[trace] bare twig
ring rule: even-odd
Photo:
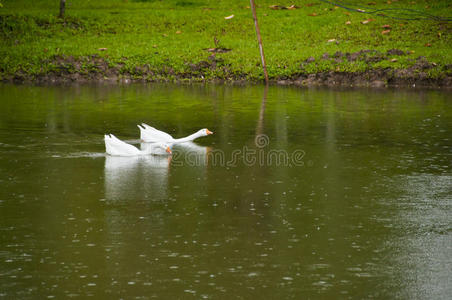
[[[60,0],[60,5],[59,18],[64,18],[65,12],[65,6],[66,0]]]
[[[264,73],[265,79],[266,84],[268,84],[269,80],[267,71],[264,53],[262,41],[256,13],[255,5],[254,0],[250,0],[250,4],[253,15],[255,26],[257,37],[259,45],[261,59]]]

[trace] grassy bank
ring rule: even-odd
[[[59,78],[70,80],[119,80],[123,78],[142,80],[214,80],[263,80],[253,22],[248,1],[174,0],[161,1],[107,0],[91,0],[68,1],[64,20],[57,18],[59,1],[51,0],[33,1],[33,7],[25,0],[2,0],[0,11],[0,80],[55,80]],[[430,20],[400,20],[350,11],[317,1],[274,2],[257,0],[258,11],[270,78],[274,80],[296,80],[306,82],[316,79],[308,74],[365,74],[360,80],[387,81],[387,76],[438,81],[451,76],[452,52],[451,23]],[[371,1],[369,8],[410,8],[429,14],[448,17],[452,15],[452,4],[448,1],[402,1]],[[271,9],[276,4],[283,6],[297,5],[296,9]],[[394,17],[404,17],[403,11],[389,11]],[[209,50],[218,49],[214,57]],[[230,20],[224,18],[234,14]]]

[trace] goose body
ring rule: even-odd
[[[113,134],[109,134],[104,136],[105,141],[106,153],[113,156],[136,156],[154,154],[164,154],[171,153],[170,147],[164,143],[160,142],[155,143],[147,146],[142,150],[140,150],[134,146],[124,142],[117,138]]]
[[[214,133],[207,129],[202,129],[186,137],[182,138],[175,139],[169,134],[143,123],[141,125],[137,125],[140,130],[140,137],[142,141],[149,142],[155,142],[172,143],[170,144],[177,143],[183,143],[192,141],[200,137],[209,135]]]

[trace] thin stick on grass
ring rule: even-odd
[[[259,45],[261,59],[264,73],[265,79],[265,83],[268,84],[269,80],[267,71],[265,58],[264,53],[263,45],[262,41],[259,27],[257,18],[254,0],[250,0],[250,4],[253,15],[257,37]]]

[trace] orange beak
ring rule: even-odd
[[[172,152],[169,146],[166,148],[166,152],[170,154],[172,154]]]
[[[209,130],[207,128],[206,131],[207,135],[213,134],[214,133]]]

